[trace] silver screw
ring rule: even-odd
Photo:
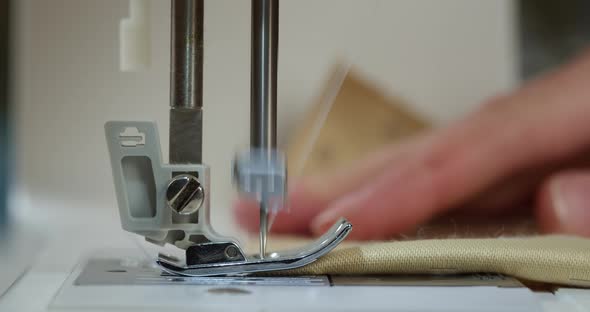
[[[238,250],[237,247],[233,246],[234,245],[230,245],[226,247],[224,251],[224,256],[225,254],[226,259],[230,260],[234,260],[238,258],[239,258],[240,255]]]
[[[182,215],[189,215],[194,213],[202,206],[204,199],[204,190],[197,178],[188,174],[180,174],[182,175],[175,176],[168,185],[166,194],[168,206],[174,211]]]

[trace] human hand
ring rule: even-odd
[[[279,233],[321,234],[340,217],[345,217],[355,226],[350,236],[356,239],[386,239],[409,230],[441,214],[456,211],[473,215],[491,216],[514,212],[517,208],[530,207],[542,231],[590,236],[590,171],[583,168],[590,163],[590,52],[575,61],[554,72],[532,81],[513,93],[493,99],[466,117],[444,128],[434,130],[399,145],[387,147],[352,167],[319,176],[305,177],[295,182],[289,193],[290,213],[280,212],[276,218],[272,230]],[[248,230],[258,231],[258,211],[251,202],[240,201],[234,206],[238,222]]]

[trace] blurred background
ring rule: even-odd
[[[0,228],[7,223],[7,205],[9,161],[8,157],[11,153],[9,151],[10,142],[8,140],[9,136],[8,132],[10,116],[9,107],[9,94],[10,86],[9,82],[10,70],[10,35],[11,33],[10,4],[7,0],[0,2]]]
[[[9,10],[9,1],[2,0],[0,11],[0,220],[17,220],[37,224],[85,224],[92,215],[92,222],[118,227],[118,215],[103,127],[108,120],[156,120],[159,126],[163,150],[167,150],[169,87],[169,1],[151,0],[152,64],[148,71],[137,73],[123,73],[118,70],[119,58],[118,27],[120,19],[128,15],[128,2],[119,0],[14,0]],[[280,9],[279,88],[279,142],[283,145],[321,91],[336,63],[351,64],[369,81],[385,94],[403,98],[413,111],[436,124],[446,123],[475,108],[487,98],[510,90],[526,79],[562,62],[587,42],[590,26],[587,18],[590,4],[582,0],[559,1],[381,0],[282,0]],[[221,233],[237,233],[229,210],[232,194],[230,163],[237,148],[247,146],[249,138],[250,46],[250,1],[209,0],[205,2],[204,110],[204,161],[212,167],[212,223]]]

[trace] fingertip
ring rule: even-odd
[[[282,233],[301,234],[310,235],[310,222],[326,205],[326,201],[311,190],[309,186],[302,180],[290,187],[289,194],[287,200],[287,207],[278,213],[273,224],[272,231],[276,233]]]
[[[590,237],[590,226],[587,225],[590,218],[590,172],[572,171],[559,173],[546,180],[540,189],[537,198],[536,216],[540,231],[546,233],[560,233],[577,235]]]
[[[550,178],[543,183],[538,192],[536,200],[536,219],[539,230],[544,233],[553,233],[560,232],[561,226],[558,220],[561,219],[556,214],[554,195],[552,195],[552,191],[555,187],[555,178]]]
[[[273,223],[270,231],[274,233],[287,234],[301,234],[310,235],[310,230],[309,225],[312,218],[316,216],[327,204],[327,200],[322,194],[315,191],[313,186],[315,182],[311,182],[307,178],[304,180],[299,180],[291,185],[287,199],[287,207],[279,211],[273,218]],[[256,200],[245,197],[239,197],[233,204],[234,215],[238,224],[246,230],[253,233],[259,231],[259,221],[260,215],[259,210],[259,206]]]
[[[390,226],[380,224],[376,224],[374,220],[365,213],[370,213],[371,207],[363,205],[363,201],[353,197],[344,197],[317,216],[311,221],[310,226],[311,233],[315,236],[320,236],[327,232],[339,219],[344,218],[348,220],[353,225],[353,229],[346,239],[357,240],[381,240],[390,238],[395,228]],[[364,212],[362,207],[369,207],[368,211]]]
[[[392,234],[388,231],[384,231],[366,224],[362,219],[358,219],[354,217],[338,216],[340,217],[328,218],[330,217],[322,218],[312,221],[310,228],[313,236],[318,237],[324,234],[339,220],[343,217],[353,225],[353,229],[347,237],[347,239],[352,240],[366,241],[371,240],[382,240],[391,238]]]
[[[311,222],[310,225],[310,232],[315,236],[320,236],[327,231],[336,220],[337,219],[343,216],[338,217],[332,210],[328,210],[316,216]]]

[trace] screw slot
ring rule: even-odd
[[[177,213],[183,215],[189,215],[195,213],[202,205],[204,201],[204,190],[201,184],[197,178],[188,174],[183,174],[177,176],[172,179],[167,188],[166,196],[167,198],[167,203],[170,208]]]

